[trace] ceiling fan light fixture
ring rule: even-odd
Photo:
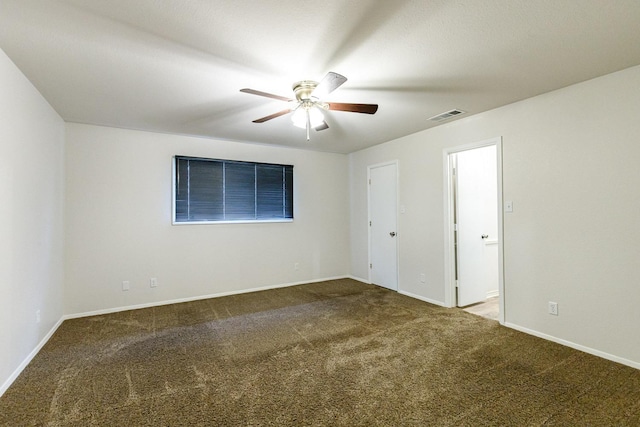
[[[314,106],[308,106],[302,105],[295,110],[291,117],[294,126],[301,128],[306,129],[308,119],[311,128],[315,128],[323,124],[324,120],[324,116],[320,110]]]
[[[295,126],[306,130],[306,138],[309,142],[311,130],[322,131],[330,128],[324,119],[323,110],[330,110],[369,114],[375,114],[378,108],[378,104],[362,104],[327,102],[323,101],[323,96],[329,94],[346,82],[347,78],[335,72],[328,72],[320,83],[310,80],[305,80],[294,83],[292,88],[295,95],[295,100],[282,96],[247,88],[239,89],[242,92],[288,102],[290,108],[278,112],[255,120],[254,123],[263,123],[272,119],[291,113],[292,122]]]

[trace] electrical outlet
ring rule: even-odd
[[[151,278],[150,281],[150,287],[154,288],[158,286],[158,282],[157,278]]]
[[[36,323],[40,323],[41,321],[41,312],[42,311],[38,310],[36,312]]]
[[[299,263],[294,263],[294,270],[297,270],[295,271],[299,270]]]
[[[421,275],[420,273],[420,282],[422,283],[426,283],[426,276],[423,272]]]
[[[558,316],[558,303],[549,301],[551,302],[548,303],[548,313],[552,315]]]
[[[122,291],[128,291],[130,288],[130,282],[128,281],[123,281],[122,284]]]

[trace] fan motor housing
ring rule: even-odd
[[[313,91],[314,91],[318,84],[318,82],[308,80],[304,80],[293,84],[293,90],[297,100],[303,102],[301,101],[309,100]]]

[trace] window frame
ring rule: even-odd
[[[291,188],[292,196],[294,196],[295,182],[293,169],[293,165],[272,163],[238,160],[234,160],[218,158],[213,158],[197,156],[179,155],[174,155],[172,158],[172,197],[171,201],[172,219],[172,225],[201,225],[224,224],[244,224],[267,223],[293,223],[295,216],[295,197],[292,197],[292,204],[291,208],[292,218],[258,219],[218,220],[200,220],[176,221],[177,195],[177,165],[178,159],[186,159],[208,161],[213,161],[235,163],[241,163],[259,165],[266,165],[287,167],[291,167],[292,175],[292,184]]]

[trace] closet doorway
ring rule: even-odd
[[[449,306],[464,307],[468,311],[504,322],[504,297],[502,267],[501,162],[501,140],[497,138],[492,140],[445,150],[445,158],[447,174],[447,220],[446,228],[448,249],[447,270],[449,274]]]

